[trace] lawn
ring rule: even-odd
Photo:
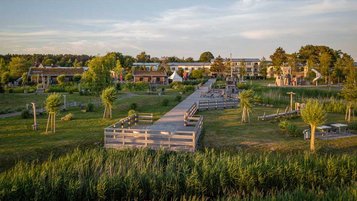
[[[148,95],[132,93],[120,93],[119,98],[114,104],[112,120],[102,120],[103,107],[96,107],[94,112],[83,112],[77,107],[61,113],[57,115],[56,130],[56,134],[44,134],[47,116],[43,115],[38,117],[38,123],[40,127],[38,131],[33,131],[31,127],[33,123],[33,119],[21,119],[21,117],[16,117],[0,119],[0,171],[11,167],[19,160],[31,161],[36,159],[43,160],[47,158],[51,154],[57,156],[72,150],[77,147],[89,147],[102,146],[103,136],[103,128],[115,122],[119,119],[126,116],[132,103],[137,103],[137,112],[147,112],[154,113],[154,117],[157,119],[177,104],[178,102],[174,100],[178,92],[168,90],[165,95],[160,96],[156,95]],[[0,94],[6,99],[1,99],[0,104],[14,106],[24,104],[27,102],[35,101],[39,103],[43,102],[48,94],[39,95],[31,94]],[[95,96],[80,96],[77,94],[67,94],[67,101],[78,101],[85,103],[99,101],[99,97]],[[66,122],[60,121],[60,117],[70,112],[74,115],[74,120]],[[170,99],[169,106],[162,106],[161,103],[164,98]]]
[[[278,127],[278,121],[258,121],[257,117],[265,113],[268,114],[276,113],[277,109],[278,108],[256,107],[251,116],[251,122],[246,124],[240,122],[240,114],[239,109],[216,110],[200,112],[200,114],[204,116],[204,136],[202,140],[203,147],[212,147],[227,150],[235,150],[268,151],[266,150],[289,152],[309,150],[309,141],[305,141],[302,136],[300,137],[293,137],[283,134]],[[318,149],[321,151],[332,152],[342,152],[344,153],[357,152],[357,136],[348,138],[333,140],[317,140],[316,144]],[[329,120],[325,123],[344,122],[344,115],[336,113],[329,113],[327,119]],[[295,124],[301,128],[309,128],[300,118],[288,120]]]

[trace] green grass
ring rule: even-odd
[[[129,93],[120,93],[119,98],[114,104],[112,120],[102,120],[103,110],[101,106],[96,108],[94,112],[89,112],[85,113],[81,112],[79,108],[69,108],[69,110],[58,114],[56,120],[56,133],[47,135],[44,134],[47,119],[47,115],[38,116],[39,131],[32,131],[33,119],[22,119],[19,117],[0,119],[0,171],[8,168],[14,165],[16,161],[22,160],[29,161],[38,159],[42,161],[46,159],[52,153],[57,156],[72,150],[77,147],[91,147],[102,146],[103,136],[103,129],[113,123],[126,116],[128,112],[130,104],[135,102],[138,106],[137,111],[154,113],[155,120],[157,119],[177,104],[174,99],[178,93],[174,91],[168,91],[165,95],[161,96],[153,95],[141,95]],[[21,96],[22,94],[6,94],[6,102],[11,102],[11,105],[21,104],[27,101],[36,101],[40,102],[44,100],[47,95],[43,95]],[[80,101],[84,103],[91,102],[94,100],[99,101],[99,98],[94,96],[80,96],[76,94],[69,94],[67,100],[73,100]],[[70,112],[74,115],[74,120],[66,122],[60,121],[60,118]],[[170,101],[168,106],[162,106],[161,103],[164,98],[168,98]],[[4,104],[2,99],[0,104]],[[13,95],[12,102],[10,100]]]
[[[234,150],[248,149],[253,151],[257,150],[286,151],[291,152],[296,151],[309,150],[309,142],[304,140],[303,137],[293,137],[287,136],[281,133],[278,126],[279,121],[258,121],[257,117],[266,113],[266,115],[276,113],[277,108],[255,107],[251,117],[251,122],[246,124],[240,122],[241,114],[238,109],[233,109],[206,111],[199,113],[204,116],[204,136],[202,142],[203,146],[208,147],[214,147],[219,149]],[[325,141],[321,140],[317,140],[317,146],[319,150],[334,152],[353,152],[357,153],[357,137],[351,137],[342,139]],[[326,124],[331,123],[344,122],[344,115],[336,113],[328,113]],[[308,126],[299,118],[289,120],[294,124],[301,128],[308,128]],[[280,112],[284,109],[280,108]]]

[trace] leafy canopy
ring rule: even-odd
[[[315,126],[319,125],[325,122],[326,118],[326,113],[324,109],[323,108],[323,104],[320,104],[318,100],[313,99],[309,99],[306,104],[304,108],[301,111],[301,116],[304,122],[310,125]]]
[[[56,93],[52,93],[54,94],[49,95],[46,100],[45,104],[45,108],[47,112],[57,112],[59,109],[62,103],[61,102],[61,95]]]

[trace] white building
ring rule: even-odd
[[[179,69],[183,69],[184,71],[185,72],[190,73],[194,70],[205,69],[209,70],[211,66],[211,63],[207,62],[171,62],[173,63],[168,63],[169,68],[170,66],[171,71],[178,71]]]
[[[245,75],[253,77],[254,76],[260,76],[260,72],[259,74],[260,68],[260,59],[256,58],[234,58],[230,59],[224,59],[224,61],[225,63],[231,61],[234,75],[239,75],[240,69],[243,66],[241,65],[245,66]]]
[[[139,68],[144,68],[148,71],[152,70],[157,71],[159,68],[160,63],[148,62],[135,62],[137,63],[133,63],[132,66],[132,67]]]

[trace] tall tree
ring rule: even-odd
[[[150,55],[146,54],[146,52],[142,52],[136,56],[138,62],[150,62]]]
[[[13,78],[17,78],[21,77],[23,73],[28,71],[31,65],[31,63],[23,57],[12,57],[10,62],[9,64],[10,76]]]
[[[194,62],[194,59],[191,57],[186,58],[184,61],[187,62]]]
[[[117,99],[116,92],[115,88],[113,87],[109,87],[105,89],[102,92],[101,96],[102,102],[104,106],[104,110],[103,119],[106,118],[112,118],[112,109],[114,101]]]
[[[56,124],[55,123],[56,113],[58,112],[61,105],[61,95],[59,94],[53,93],[47,97],[45,104],[45,108],[48,113],[49,117],[48,115],[46,130],[46,134],[48,133],[49,125],[50,123],[50,129],[52,133],[55,133]]]
[[[313,153],[315,150],[315,131],[317,126],[325,122],[326,117],[326,113],[323,108],[323,105],[321,104],[316,100],[311,99],[309,100],[308,100],[305,106],[301,111],[301,116],[305,123],[309,124],[311,129],[310,145],[310,149]]]
[[[244,76],[245,76],[247,72],[246,71],[246,64],[244,60],[240,62],[239,71],[240,79],[243,80],[244,80]]]
[[[320,65],[320,69],[319,69],[321,73],[325,79],[325,84],[327,84],[329,79],[330,69],[332,59],[332,55],[328,52],[324,52],[320,55],[319,59]]]
[[[274,53],[274,54],[269,57],[272,59],[272,62],[274,66],[279,66],[279,67],[283,65],[283,64],[287,62],[287,56],[285,51],[282,47],[278,47]]]
[[[213,58],[214,60],[214,57],[212,53],[208,51],[201,53],[199,60],[201,62],[210,62]]]
[[[287,55],[287,61],[290,67],[291,67],[291,71],[293,72],[297,72],[299,70],[298,67],[298,57],[297,53],[294,53]]]
[[[8,71],[8,66],[7,68],[6,62],[4,58],[0,57],[0,75],[4,72]]]
[[[224,63],[223,64],[223,60],[219,55],[214,61],[212,65],[211,66],[210,71],[216,73],[218,74],[216,75],[222,75],[224,72],[226,67]]]
[[[238,96],[238,97],[240,101],[240,107],[242,114],[241,121],[242,123],[246,123],[250,122],[250,114],[252,110],[252,102],[254,94],[254,91],[252,90],[245,90],[241,92],[240,92]]]
[[[266,78],[267,74],[268,63],[267,62],[265,57],[264,56],[261,60],[259,67],[259,74],[265,78]]]
[[[343,88],[341,92],[342,96],[343,96],[347,103],[346,108],[346,112],[345,119],[347,122],[351,122],[351,116],[353,112],[353,108],[356,106],[357,102],[357,90],[356,73],[356,69],[354,66],[350,66],[349,68],[349,72],[347,76],[347,78],[344,84]]]

